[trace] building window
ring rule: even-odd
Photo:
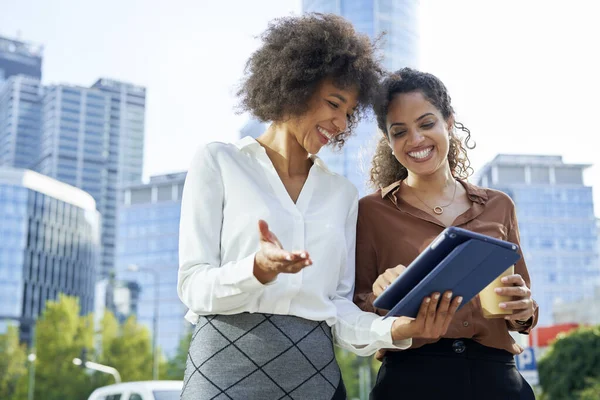
[[[498,184],[512,184],[525,183],[525,171],[524,167],[516,166],[498,166]]]
[[[583,178],[581,169],[577,168],[555,168],[555,180],[557,184],[572,184],[583,185]]]

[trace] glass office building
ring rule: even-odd
[[[0,166],[0,331],[4,330],[8,323],[20,325],[22,340],[30,342],[33,323],[44,309],[47,299],[55,300],[60,292],[79,298],[83,314],[93,311],[95,271],[99,250],[100,218],[94,199],[84,191],[31,171]]]
[[[20,75],[9,77],[0,88],[0,165],[5,166],[28,169],[33,167],[39,155],[41,134],[41,102],[43,94],[43,87],[38,79]]]
[[[403,67],[417,67],[419,62],[418,0],[303,0],[302,6],[303,12],[333,13],[342,16],[351,22],[357,30],[374,38],[385,32],[383,44],[383,63],[386,69],[393,71]],[[374,118],[370,121],[363,121],[357,128],[354,136],[350,138],[341,151],[333,151],[328,148],[322,149],[319,155],[325,162],[330,169],[346,177],[357,186],[361,195],[367,194],[366,184],[369,175],[370,163],[376,144],[380,137]]]
[[[152,321],[154,314],[155,285],[158,284],[159,313],[158,320],[158,344],[166,355],[172,356],[175,352],[181,336],[187,333],[191,325],[184,320],[186,309],[178,297],[177,286],[179,227],[181,198],[186,172],[152,177],[149,183],[130,186],[124,189],[123,202],[119,208],[116,268],[118,281],[138,283],[134,290],[130,290],[125,298],[115,299],[115,303],[127,305],[122,309],[131,309],[133,314],[137,309],[137,318],[152,331]],[[140,271],[134,272],[129,270],[130,266],[136,266]]]
[[[124,185],[142,183],[144,140],[145,118],[146,88],[128,83],[102,78],[97,81],[92,87],[110,96],[110,108],[109,153],[108,168],[109,181],[116,181],[119,188],[126,186]],[[114,189],[111,184],[108,189],[111,194]]]
[[[570,164],[564,163],[561,156],[539,156],[499,155],[480,171],[478,184],[500,190],[508,194],[516,204],[522,247],[532,279],[534,297],[540,306],[539,325],[551,325],[553,321],[553,306],[557,303],[569,303],[594,296],[594,287],[600,284],[600,262],[598,254],[598,234],[593,204],[592,188],[583,184],[583,170],[590,165]]]
[[[99,90],[67,85],[46,86],[42,109],[42,138],[40,146],[40,158],[34,170],[81,189],[92,195],[102,216],[102,252],[98,272],[100,277],[108,276],[114,265],[115,222],[117,205],[116,182],[109,179],[109,143],[110,97]]]
[[[43,53],[43,47],[40,45],[29,43],[5,37],[0,36],[0,88],[4,81],[8,80],[11,76],[22,75],[28,76],[40,80],[42,71],[41,72]]]

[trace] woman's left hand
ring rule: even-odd
[[[505,317],[506,320],[515,321],[527,321],[534,315],[535,307],[533,300],[531,298],[531,291],[528,287],[520,274],[514,274],[502,278],[501,282],[507,286],[494,289],[496,293],[503,296],[512,296],[513,300],[511,301],[500,303],[500,308],[512,310],[512,314]]]

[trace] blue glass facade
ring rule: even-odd
[[[357,31],[364,33],[373,38],[385,32],[383,47],[383,64],[389,70],[396,70],[403,67],[418,67],[418,0],[303,0],[303,12],[316,12],[337,14],[352,22]],[[349,139],[341,151],[333,151],[328,148],[323,149],[319,154],[330,169],[348,178],[359,190],[361,196],[367,193],[366,183],[369,175],[370,163],[376,144],[380,137],[376,124],[372,117],[370,121],[363,121],[357,128],[354,136]]]
[[[11,76],[22,75],[28,76],[40,80],[41,76],[42,56],[43,50],[42,46],[24,42],[0,36],[0,85]]]
[[[0,321],[13,320],[20,325],[23,340],[29,341],[32,323],[43,310],[48,299],[55,299],[60,292],[79,297],[82,313],[92,312],[96,262],[99,251],[99,216],[92,198],[86,193],[30,171],[2,167],[0,174]]]
[[[110,171],[118,171],[118,166],[109,163],[109,141],[110,97],[99,90],[72,86],[58,85],[45,88],[42,112],[42,136],[39,160],[35,170],[73,186],[80,188],[92,195],[102,216],[102,248],[101,263],[98,270],[100,277],[106,277],[114,266],[114,252],[116,229],[115,225],[117,202],[117,191],[116,172],[111,175]]]
[[[145,88],[127,83],[106,79],[99,79],[92,87],[110,96],[110,125],[109,148],[109,180],[116,180],[118,187],[123,187],[127,185],[141,183],[142,179],[143,165],[144,135],[146,92]],[[108,190],[113,191],[112,186]]]
[[[540,307],[540,325],[549,325],[553,323],[553,305],[557,303],[569,303],[594,295],[594,287],[600,284],[600,261],[598,255],[598,235],[593,207],[592,187],[583,186],[582,173],[586,166],[563,163],[561,157],[527,156],[514,156],[500,155],[483,169],[479,184],[500,190],[508,194],[515,201],[521,237],[521,243],[531,276],[534,296]]]
[[[159,295],[158,344],[164,353],[170,357],[174,354],[180,339],[188,330],[190,326],[183,318],[186,311],[177,294],[178,247],[181,195],[186,173],[152,177],[150,184],[132,186],[124,190],[124,202],[119,211],[119,221],[116,269],[118,281],[134,282],[139,285],[139,295],[136,304],[132,304],[133,309],[137,308],[137,318],[152,331],[153,307],[155,288],[154,275],[143,271],[147,269],[157,272],[159,280]],[[143,270],[136,272],[127,271],[132,264]]]
[[[31,168],[37,159],[40,149],[41,127],[41,104],[43,89],[39,80],[21,75],[9,78],[0,88],[0,165],[22,168]]]

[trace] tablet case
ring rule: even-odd
[[[468,302],[491,282],[519,259],[518,248],[515,244],[455,227],[449,227],[444,230],[374,302],[375,307],[390,310],[386,316],[401,316],[416,317],[423,298],[434,292],[442,293],[448,290],[452,291],[454,296],[462,296],[463,300],[459,309]]]

